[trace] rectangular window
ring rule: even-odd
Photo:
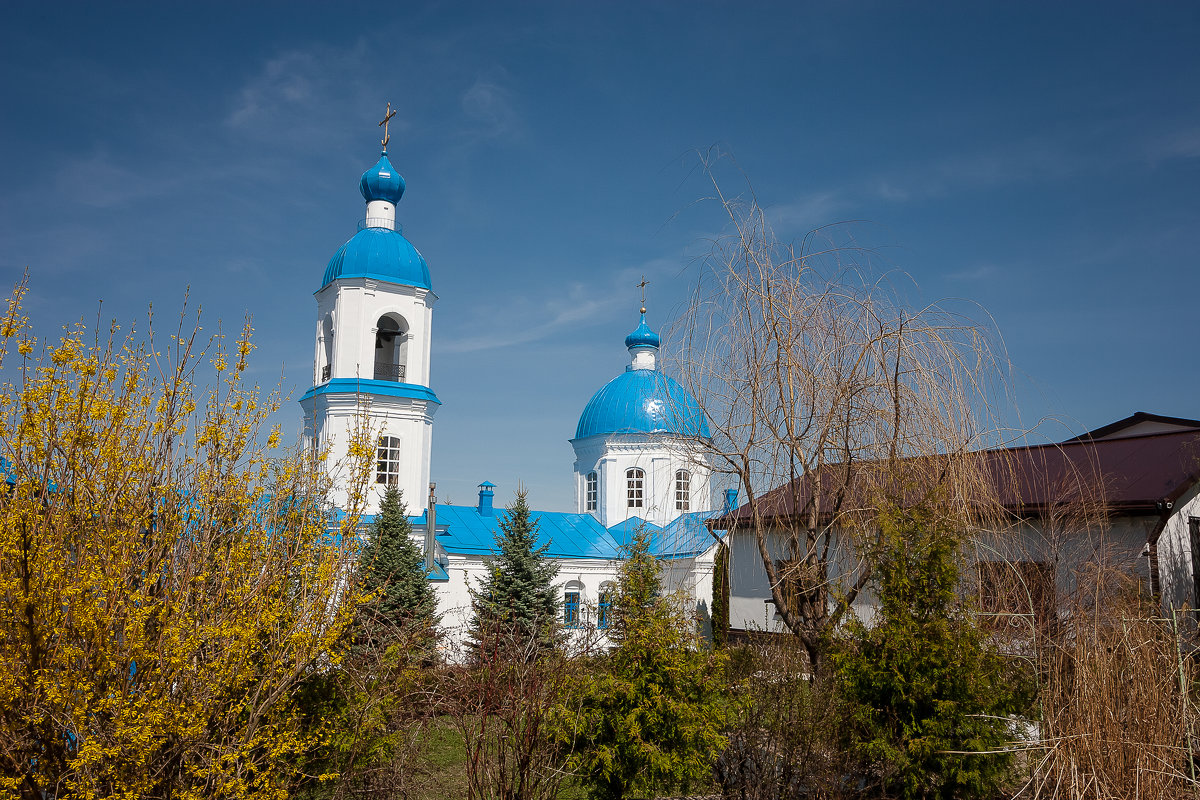
[[[605,589],[601,591],[598,607],[598,627],[603,630],[609,628],[611,617],[611,607],[612,593],[611,589]]]
[[[594,511],[597,509],[598,493],[598,477],[596,472],[590,472],[586,477],[585,500],[586,504],[585,511]]]
[[[690,473],[685,470],[678,470],[675,476],[675,492],[676,510],[688,512],[690,505]]]
[[[400,469],[400,441],[398,437],[384,436],[380,438],[377,453],[377,468],[376,483],[388,486],[398,486],[398,481]]]
[[[568,628],[578,628],[581,622],[580,605],[580,593],[576,591],[567,591],[564,595],[564,625]]]
[[[626,471],[627,483],[627,507],[632,508],[643,508],[644,477],[644,471],[640,469],[635,468]]]

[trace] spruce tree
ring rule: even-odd
[[[720,730],[721,679],[725,655],[702,650],[692,621],[685,616],[676,598],[663,595],[658,563],[649,551],[649,533],[637,531],[622,563],[609,633],[614,645],[606,671],[594,677],[585,688],[578,728],[571,733],[578,745],[572,765],[596,800],[618,800],[632,793],[648,797],[658,790],[676,788],[686,793],[689,786],[709,779],[714,760],[726,744]]]
[[[515,500],[499,523],[500,530],[495,537],[496,555],[485,560],[487,571],[479,586],[471,589],[473,616],[468,641],[475,658],[490,658],[499,655],[529,660],[556,646],[559,634],[557,593],[553,583],[558,571],[557,565],[545,557],[548,544],[537,548],[538,524],[532,519],[525,488],[518,488]]]
[[[436,611],[436,595],[426,576],[424,555],[412,539],[412,528],[399,490],[388,486],[361,553],[360,574],[364,590],[376,596],[376,600],[359,615],[360,639],[367,637],[382,649],[399,642],[415,655],[431,657],[436,641],[436,627],[439,621]]]

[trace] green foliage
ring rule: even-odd
[[[1027,682],[997,654],[958,602],[958,540],[925,508],[886,511],[880,517],[880,545],[875,559],[880,605],[878,623],[870,629],[853,619],[832,655],[843,698],[850,704],[849,744],[881,776],[880,790],[891,798],[969,798],[994,796],[1007,773],[1012,757],[998,752],[1008,740],[1008,716],[1026,709]]]
[[[436,628],[439,618],[436,612],[436,595],[426,576],[424,556],[411,537],[412,530],[400,492],[396,487],[387,487],[361,555],[360,564],[360,578],[364,592],[375,597],[374,602],[360,610],[358,617],[359,636],[370,638],[380,651],[400,642],[414,655],[427,660],[434,655],[437,637]]]
[[[615,646],[608,659],[608,669],[592,676],[585,686],[576,733],[576,753],[571,763],[595,800],[616,800],[634,792],[650,795],[655,789],[678,788],[682,791],[711,775],[713,761],[725,743],[720,731],[720,705],[724,656],[701,651],[692,622],[683,615],[675,598],[662,596],[658,565],[649,551],[648,533],[637,532],[621,566],[609,633]]]
[[[526,660],[556,646],[559,635],[557,593],[553,583],[557,575],[557,565],[545,557],[547,546],[537,547],[538,524],[531,519],[526,490],[522,488],[517,491],[515,500],[499,523],[500,531],[495,538],[497,555],[486,560],[488,571],[478,587],[471,589],[473,615],[468,643],[477,662],[481,654],[505,652]]]
[[[715,557],[712,585],[712,603],[711,622],[713,643],[716,648],[724,648],[727,642],[729,626],[729,610],[730,582],[728,570],[729,556],[728,546],[723,541],[718,545]]]

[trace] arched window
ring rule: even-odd
[[[377,456],[377,468],[376,483],[388,486],[398,486],[400,470],[400,439],[392,436],[382,436],[379,441]]]
[[[564,591],[563,612],[564,626],[568,628],[578,628],[582,622],[582,613],[581,602],[583,586],[579,581],[571,581],[566,586]]]
[[[332,315],[326,313],[321,322],[320,333],[323,359],[324,363],[321,368],[320,382],[327,382],[332,376],[332,365],[334,350],[334,335]]]
[[[610,626],[611,620],[611,612],[612,602],[615,594],[614,585],[610,582],[606,582],[600,586],[598,609],[598,628],[602,629],[606,629]]]
[[[645,472],[639,468],[632,468],[626,471],[627,487],[627,507],[632,508],[643,508],[643,503]]]
[[[592,471],[587,474],[585,484],[585,511],[596,511],[598,504],[598,477],[596,472]]]
[[[690,486],[691,474],[686,470],[678,470],[675,474],[675,504],[676,510],[683,511],[688,511],[690,507]]]
[[[406,382],[406,330],[402,322],[390,315],[386,315],[379,318],[376,326],[374,367],[373,378],[379,380]]]

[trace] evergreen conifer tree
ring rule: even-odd
[[[832,656],[843,699],[849,702],[851,718],[846,732],[854,749],[882,779],[878,789],[883,796],[915,800],[926,798],[987,798],[997,796],[1012,759],[1005,751],[1010,715],[1024,713],[1029,702],[1029,680],[997,653],[962,607],[958,594],[958,537],[944,527],[926,507],[885,511],[880,517],[880,545],[875,559],[880,605],[878,619],[870,629],[854,618]]]
[[[367,636],[382,648],[399,642],[414,654],[426,657],[431,656],[436,642],[436,626],[439,620],[436,610],[436,595],[426,576],[424,556],[411,537],[412,528],[399,490],[388,486],[361,554],[360,573],[364,591],[378,596],[376,601],[359,614],[360,638]]]
[[[725,742],[720,730],[721,679],[724,655],[702,650],[692,621],[685,616],[675,598],[663,595],[658,563],[649,550],[649,534],[643,530],[635,534],[621,566],[609,633],[614,645],[606,672],[593,678],[584,691],[583,709],[576,732],[578,747],[573,765],[596,800],[618,800],[634,792],[641,796],[652,796],[657,790],[677,788],[685,792],[690,785],[706,780]]]
[[[473,617],[469,634],[469,643],[473,656],[489,658],[497,654],[530,659],[555,646],[558,639],[558,600],[553,582],[557,575],[558,566],[544,556],[548,545],[537,547],[538,523],[532,519],[525,488],[518,488],[515,500],[499,523],[500,530],[495,539],[497,554],[486,560],[487,572],[479,586],[471,589]]]

